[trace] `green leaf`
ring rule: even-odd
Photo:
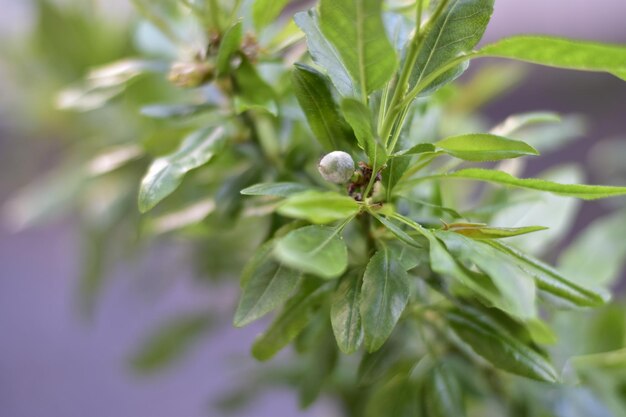
[[[382,2],[375,0],[321,0],[319,7],[321,31],[334,46],[355,83],[360,86],[361,94],[366,96],[373,91],[382,87],[394,74],[397,64],[397,59],[395,51],[387,38],[381,15]]]
[[[286,267],[273,259],[272,254],[274,242],[269,241],[258,249],[255,255],[248,264],[245,269],[241,280],[243,289],[233,322],[236,327],[242,327],[263,316],[279,306],[287,300],[296,288],[302,274]]]
[[[241,195],[260,196],[273,196],[286,197],[307,191],[312,190],[312,187],[304,184],[287,182],[278,182],[276,183],[262,183],[256,184],[241,190]]]
[[[453,178],[477,180],[517,187],[549,192],[554,194],[590,200],[626,195],[626,187],[603,186],[574,184],[562,184],[540,179],[523,179],[517,178],[503,171],[474,168],[470,169],[465,169],[446,174],[437,175],[421,178]]]
[[[391,220],[385,217],[380,216],[376,214],[373,214],[375,218],[379,221],[400,240],[405,243],[411,246],[418,248],[424,247],[414,238],[405,232],[401,227],[396,224]]]
[[[222,38],[219,47],[216,59],[216,75],[221,76],[227,74],[231,68],[231,64],[230,66],[232,56],[237,52],[241,44],[243,36],[243,25],[241,21],[238,21],[227,29]]]
[[[335,278],[341,275],[347,267],[348,260],[347,253],[347,248],[341,236],[341,227],[330,227],[313,225],[294,230],[289,233],[278,241],[275,247],[275,254],[281,262],[296,269],[327,279]]]
[[[261,30],[273,22],[280,14],[289,2],[289,0],[255,0],[252,6],[252,16],[255,27],[257,30]]]
[[[242,57],[241,65],[234,71],[235,90],[236,94],[235,99],[235,107],[238,113],[242,113],[247,110],[256,108],[264,110],[274,115],[278,114],[278,108],[276,99],[276,95],[272,87],[260,76],[255,67],[248,59]]]
[[[378,141],[372,121],[372,117],[370,109],[360,101],[351,98],[347,98],[341,101],[341,109],[347,121],[353,129],[360,148],[364,150],[369,158],[370,166],[376,171],[386,163],[387,159],[387,154],[385,150]]]
[[[321,73],[307,66],[297,63],[291,76],[296,97],[307,119],[309,126],[317,139],[325,150],[330,151],[345,149],[353,142],[353,136],[348,125],[340,114],[333,98],[326,79]]]
[[[407,304],[409,297],[408,275],[402,264],[393,256],[389,248],[383,246],[370,260],[364,273],[360,307],[365,339],[366,349],[370,352],[378,350],[391,334]]]
[[[397,152],[392,156],[416,155],[426,153],[432,153],[436,151],[434,144],[428,143],[420,143],[404,151]]]
[[[332,45],[322,33],[319,24],[319,17],[315,9],[308,10],[310,11],[297,13],[294,17],[294,21],[306,35],[308,50],[314,62],[325,70],[333,84],[342,96],[357,96],[360,94],[353,84],[347,69],[341,60],[338,53]]]
[[[411,154],[406,156],[396,156],[389,159],[387,166],[382,172],[382,181],[385,191],[385,200],[389,202],[392,201],[393,193],[395,187],[402,177],[411,163],[412,158]]]
[[[146,340],[134,355],[131,360],[132,366],[137,370],[143,373],[148,373],[157,371],[170,364],[177,359],[181,357],[188,351],[192,344],[198,340],[208,329],[212,322],[210,316],[206,314],[192,314],[176,318],[159,329]]]
[[[312,280],[302,280],[303,284],[296,294],[288,302],[269,327],[254,343],[252,349],[252,353],[255,358],[262,361],[269,360],[277,353],[294,339],[311,321],[316,309],[328,292],[328,287],[324,286],[320,286]]]
[[[564,300],[577,306],[586,307],[596,307],[602,305],[605,301],[603,296],[589,289],[582,287],[562,276],[557,270],[541,261],[519,251],[512,247],[496,241],[485,241],[490,245],[499,250],[511,256],[511,259],[535,278],[538,288],[557,298]]]
[[[447,417],[454,416],[462,417],[466,415],[462,391],[459,383],[455,376],[448,367],[444,362],[434,368],[430,375],[430,380],[425,383],[425,395],[429,417]]]
[[[535,281],[523,270],[500,252],[485,244],[465,237],[455,233],[436,231],[435,236],[444,242],[449,251],[459,260],[467,264],[473,264],[490,277],[500,295],[500,300],[494,300],[496,306],[514,316],[526,320],[536,316],[535,297]]]
[[[154,160],[141,182],[138,201],[140,211],[144,213],[150,210],[171,193],[182,183],[183,178],[186,173],[207,163],[222,149],[226,139],[226,130],[222,127],[211,127],[199,130],[186,137],[177,151],[171,154]]]
[[[429,75],[462,53],[470,51],[481,39],[492,14],[494,0],[451,0],[448,6],[435,22],[431,30],[425,37],[415,65],[410,78],[410,88],[412,88]],[[421,94],[431,93],[461,75],[467,67],[467,62],[443,74],[430,84]]]
[[[347,273],[341,280],[332,297],[332,302],[330,311],[332,328],[339,348],[343,353],[350,354],[356,352],[363,342],[363,331],[359,307],[362,281],[360,276],[361,271],[357,270],[356,273]]]
[[[449,325],[456,335],[473,349],[475,353],[487,360],[497,368],[522,376],[541,381],[556,383],[559,379],[557,374],[550,362],[538,353],[512,336],[507,331],[485,316],[470,315],[468,312],[452,311],[446,314]]]
[[[333,192],[307,191],[305,192],[296,194],[289,197],[279,206],[278,213],[285,216],[300,219],[306,219],[313,223],[323,224],[347,218],[358,213],[361,207],[353,198]]]
[[[538,226],[533,226],[513,228],[507,228],[479,226],[460,224],[449,224],[445,229],[474,239],[494,239],[512,237],[544,230],[546,230],[546,227]]]
[[[445,138],[434,144],[450,155],[465,160],[478,162],[495,161],[504,159],[515,158],[522,156],[539,154],[533,147],[521,141],[514,140],[490,134],[468,134]]]
[[[626,47],[621,45],[614,45],[585,41],[579,41],[547,36],[513,36],[484,47],[478,52],[479,56],[506,58],[519,60],[542,65],[577,70],[603,72],[608,72],[626,81]]]

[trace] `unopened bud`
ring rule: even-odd
[[[341,151],[333,151],[322,158],[319,164],[318,169],[324,179],[332,183],[341,184],[348,182],[354,173],[355,169],[355,165],[353,159],[348,153]]]
[[[191,88],[196,87],[210,80],[213,76],[214,72],[214,68],[211,64],[204,62],[177,62],[172,65],[168,77],[169,81],[177,86]]]

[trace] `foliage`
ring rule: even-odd
[[[622,223],[619,217],[600,220],[561,258],[562,273],[514,243],[542,241],[547,224],[497,224],[508,207],[533,202],[530,192],[545,192],[567,207],[561,198],[596,199],[626,195],[626,187],[577,184],[544,178],[519,178],[505,160],[538,156],[543,146],[521,140],[522,133],[533,139],[532,127],[560,123],[551,112],[514,115],[501,124],[481,132],[462,125],[446,133],[445,120],[463,95],[451,84],[476,58],[498,57],[569,69],[606,72],[626,80],[626,47],[540,36],[515,36],[475,50],[492,15],[494,0],[449,0],[396,3],[371,0],[325,0],[287,20],[289,1],[190,1],[170,2],[135,0],[138,12],[166,38],[158,41],[160,56],[120,61],[91,72],[83,84],[61,93],[61,107],[98,114],[129,105],[120,95],[141,97],[131,103],[145,118],[121,143],[104,150],[88,164],[86,179],[75,186],[77,191],[100,190],[103,183],[116,183],[102,210],[109,213],[123,200],[136,197],[135,183],[138,188],[138,208],[144,215],[132,225],[148,241],[165,232],[191,239],[199,248],[196,261],[211,277],[232,276],[240,260],[249,259],[240,279],[241,293],[233,324],[242,327],[276,310],[273,320],[252,346],[252,356],[265,362],[291,343],[302,363],[292,367],[303,407],[311,404],[322,391],[341,400],[346,415],[436,416],[453,415],[565,416],[561,401],[578,402],[591,416],[623,415],[626,332],[623,307],[605,304],[620,256],[593,246]],[[207,328],[207,321],[194,315],[170,326],[133,362],[142,370],[152,370]],[[342,150],[359,163],[345,185],[325,181],[316,169],[323,153]],[[97,228],[100,240],[111,238],[137,209],[125,204],[114,218]],[[578,264],[596,250],[613,266],[600,271]],[[600,331],[621,332],[604,346],[587,346]],[[151,79],[158,105],[137,92]],[[171,47],[187,50],[194,44],[203,45],[190,55],[172,59]],[[190,39],[180,34],[190,26],[202,28]],[[93,170],[99,157],[108,161],[107,167]],[[221,257],[233,262],[225,269],[216,264]],[[581,317],[599,325],[577,327]]]

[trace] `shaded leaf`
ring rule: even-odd
[[[408,276],[405,269],[401,263],[393,257],[389,248],[383,246],[370,260],[364,273],[360,307],[365,339],[365,345],[369,353],[378,350],[391,334],[409,299],[409,293]]]
[[[331,322],[333,330],[339,349],[346,354],[357,352],[363,341],[363,331],[359,307],[362,281],[361,271],[358,270],[354,273],[347,273],[341,280],[338,287],[333,294],[331,308]]]
[[[328,86],[326,77],[317,71],[307,66],[297,63],[292,73],[292,81],[296,97],[306,117],[312,132],[325,150],[330,151],[345,149],[353,142],[353,137],[349,127],[339,112]]]
[[[256,108],[264,110],[274,115],[278,114],[278,109],[274,90],[259,74],[256,69],[249,60],[242,57],[241,64],[234,73],[234,78],[236,90],[235,105],[237,112],[241,113],[247,110]]]
[[[392,77],[397,65],[397,60],[395,51],[387,38],[381,16],[382,3],[377,0],[321,0],[319,7],[321,29],[326,38],[332,43],[341,57],[342,61],[356,84],[360,86],[361,93],[365,96],[384,85]]]
[[[227,74],[230,70],[231,59],[238,50],[241,44],[243,36],[243,25],[241,21],[238,21],[228,28],[221,39],[215,63],[216,73],[217,76],[221,76]]]
[[[289,2],[289,0],[255,0],[252,6],[252,16],[255,27],[260,30],[272,23],[280,14]]]
[[[483,316],[479,317],[458,311],[450,311],[446,315],[449,325],[457,336],[471,347],[475,353],[487,360],[497,368],[536,380],[555,383],[559,380],[558,375],[549,361],[528,346],[513,337],[488,318]]]
[[[244,270],[241,281],[243,289],[233,322],[236,327],[242,327],[263,316],[279,306],[287,300],[296,288],[302,274],[286,267],[274,260],[272,253],[274,242],[270,241],[259,248]]]
[[[341,275],[347,267],[347,248],[341,236],[341,228],[335,228],[315,225],[296,229],[277,241],[274,252],[278,259],[287,265],[304,272],[310,273],[326,279],[335,278]]]
[[[548,229],[541,226],[533,226],[513,228],[485,227],[487,226],[473,226],[450,224],[445,229],[475,239],[494,239],[512,237],[544,230]]]
[[[374,127],[372,123],[372,117],[370,109],[363,103],[354,99],[347,98],[341,101],[341,109],[347,121],[354,131],[356,137],[360,148],[364,150],[369,158],[370,166],[376,171],[386,163],[387,159],[387,155],[386,150],[382,147],[377,138]]]
[[[459,382],[451,371],[448,366],[444,362],[435,367],[429,376],[429,380],[425,385],[425,398],[427,403],[428,415],[431,417],[447,417],[454,416],[462,417],[466,415],[461,388]]]

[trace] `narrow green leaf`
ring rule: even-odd
[[[241,21],[238,21],[227,29],[222,38],[219,47],[216,59],[216,75],[221,76],[228,73],[230,70],[230,62],[233,55],[240,47],[243,36],[243,25]]]
[[[511,237],[535,232],[545,230],[548,228],[540,226],[533,226],[513,228],[485,227],[487,226],[472,226],[449,224],[451,225],[447,225],[447,230],[475,239],[495,239]]]
[[[272,196],[287,197],[291,195],[307,191],[312,190],[312,187],[304,184],[287,182],[279,182],[275,183],[262,183],[256,184],[241,190],[241,195],[260,196]]]
[[[471,134],[449,137],[434,143],[437,147],[443,150],[450,155],[464,160],[477,162],[494,161],[529,155],[538,155],[538,152],[531,146],[521,141],[514,140],[490,134],[482,134]]]
[[[575,184],[562,184],[539,179],[523,179],[517,178],[503,171],[474,168],[470,169],[465,169],[446,174],[436,175],[424,178],[453,178],[477,180],[517,187],[549,192],[554,194],[590,200],[626,195],[626,187],[603,186]]]
[[[327,294],[329,288],[325,286],[320,286],[312,280],[303,280],[302,285],[296,294],[290,299],[265,332],[257,338],[252,347],[252,353],[255,358],[261,361],[265,361],[270,359],[302,332],[302,331],[311,321],[316,309]]]
[[[485,241],[495,248],[509,255],[522,268],[534,277],[537,283],[537,287],[551,295],[582,307],[596,307],[604,304],[605,300],[603,296],[589,289],[582,287],[562,276],[559,272],[549,265],[541,261],[521,252],[514,248],[501,242],[491,241]]]
[[[430,381],[425,384],[425,396],[429,412],[428,417],[447,417],[454,416],[462,417],[466,415],[464,404],[463,396],[460,385],[454,374],[450,370],[448,366],[444,362],[434,368],[429,377]]]
[[[338,287],[333,294],[331,308],[330,312],[333,331],[339,348],[343,353],[350,354],[356,352],[363,342],[363,331],[359,307],[362,281],[361,271],[358,270],[354,273],[347,273],[341,280]]]
[[[334,101],[325,76],[312,68],[301,64],[296,64],[292,74],[292,81],[296,97],[307,119],[309,125],[315,136],[326,151],[345,150],[353,141],[353,135],[338,109]]]
[[[140,212],[147,212],[175,190],[181,183],[186,173],[207,163],[221,150],[226,140],[226,130],[222,127],[212,127],[199,130],[186,137],[177,151],[169,155],[156,159],[150,166],[141,183],[138,200]]]
[[[407,304],[409,297],[408,275],[403,265],[394,258],[389,248],[383,246],[370,260],[364,273],[360,307],[365,339],[365,345],[369,353],[378,350],[391,334]]]
[[[261,30],[273,22],[280,14],[289,2],[289,0],[255,0],[252,6],[252,16],[255,27],[257,30]]]
[[[514,316],[526,320],[536,316],[535,297],[536,292],[534,280],[523,270],[500,252],[481,242],[473,240],[452,232],[436,231],[435,236],[444,242],[449,251],[459,260],[467,264],[473,264],[490,277],[500,294],[500,300],[495,300],[496,306]]]
[[[283,263],[296,269],[328,279],[335,278],[341,275],[347,267],[347,248],[341,236],[341,228],[334,228],[314,225],[297,229],[289,233],[277,242],[274,253]]]
[[[588,71],[608,72],[626,81],[626,47],[622,45],[615,45],[584,41],[572,40],[547,36],[513,36],[484,47],[478,52],[479,56],[507,58],[543,65],[568,69]]]
[[[557,123],[561,121],[561,117],[557,113],[549,112],[528,112],[526,113],[516,114],[508,117],[499,125],[492,129],[491,133],[500,136],[506,136],[530,125],[542,123]]]
[[[286,301],[296,288],[302,274],[286,267],[273,259],[272,254],[274,242],[270,241],[260,247],[245,269],[241,280],[243,289],[233,322],[235,327],[242,327],[265,315]]]
[[[206,314],[192,314],[176,318],[160,328],[146,340],[134,355],[131,360],[132,366],[137,370],[143,373],[149,373],[157,371],[163,368],[184,355],[189,349],[208,329],[212,322],[210,316]]]
[[[215,110],[216,106],[212,104],[203,103],[205,104],[156,104],[145,106],[140,109],[140,113],[144,116],[156,119],[175,119],[184,118]]]
[[[359,147],[365,151],[370,161],[370,166],[376,171],[386,163],[387,159],[387,154],[385,150],[378,141],[372,121],[372,117],[370,109],[360,101],[351,98],[347,98],[341,101],[341,109],[347,121],[352,128],[358,141]]]
[[[393,193],[395,187],[402,177],[411,163],[412,157],[411,155],[396,156],[389,159],[387,166],[382,172],[382,181],[385,191],[385,200],[389,202],[392,201]]]
[[[431,31],[427,34],[410,77],[410,89],[426,77],[462,53],[470,51],[481,39],[492,14],[494,0],[451,0],[447,7],[434,24]],[[422,94],[431,93],[461,75],[466,69],[468,64],[464,63],[438,77],[427,89],[423,90]]]
[[[465,312],[453,311],[446,314],[449,325],[458,337],[472,347],[475,353],[492,363],[495,367],[518,375],[545,382],[556,383],[559,379],[557,374],[550,362],[538,353],[515,338],[487,317],[471,315]]]
[[[278,213],[285,216],[300,219],[305,219],[317,224],[323,224],[347,218],[359,212],[360,206],[353,198],[333,192],[321,192],[312,190],[290,196],[278,207]]]
[[[345,97],[354,96],[359,96],[358,88],[353,86],[351,78],[349,73],[334,47],[326,38],[322,33],[319,24],[319,17],[315,9],[308,10],[310,11],[297,13],[293,18],[298,27],[306,34],[308,50],[314,62],[326,71],[331,81],[341,95]]]
[[[397,58],[393,47],[387,38],[381,15],[382,2],[375,0],[321,0],[319,7],[321,31],[334,46],[355,83],[360,86],[361,93],[365,96],[383,86],[391,77],[395,71],[397,64]]]
[[[374,214],[374,217],[379,221],[400,240],[405,243],[411,246],[418,248],[424,247],[414,238],[408,234],[399,226],[392,221],[392,220],[385,217]]]

